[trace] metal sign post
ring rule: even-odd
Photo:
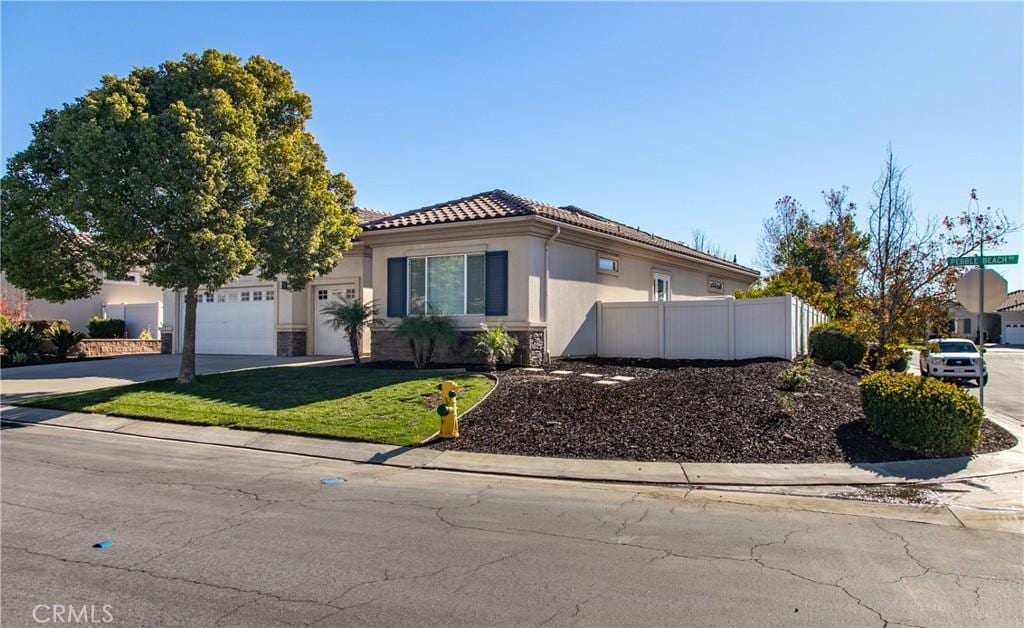
[[[985,297],[985,287],[986,265],[1007,265],[1018,264],[1019,255],[999,255],[985,257],[984,252],[984,245],[987,235],[984,224],[982,224],[979,256],[947,257],[947,266],[978,266],[978,314],[977,323],[981,372],[978,379],[980,404],[984,407],[984,390],[986,377],[984,316],[986,309],[994,309],[998,307],[998,303],[991,304],[986,308]],[[962,305],[969,308],[967,295],[973,296],[971,277],[977,271],[970,271],[960,279],[957,288],[957,295]],[[1006,282],[1002,277],[990,270],[996,283],[992,298],[1000,301],[1006,297]],[[980,213],[976,191],[972,188],[968,208],[973,204]]]
[[[979,350],[981,370],[979,380],[979,398],[980,404],[984,409],[984,393],[986,368],[985,363],[985,351],[984,347],[985,335],[983,326],[985,309],[984,298],[984,281],[985,275],[984,271],[985,267],[984,250],[984,233],[980,245],[980,253],[981,261],[980,265],[981,273],[979,293],[979,307],[978,320]]]

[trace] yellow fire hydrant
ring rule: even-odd
[[[459,436],[457,408],[457,392],[460,387],[452,381],[445,381],[438,385],[440,392],[440,400],[437,409],[437,413],[441,418],[440,437],[445,438],[455,438]]]

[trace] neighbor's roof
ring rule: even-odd
[[[494,190],[377,219],[362,225],[364,232],[406,227],[523,216],[538,216],[652,246],[684,256],[729,267],[745,273],[757,275],[759,271],[699,251],[681,244],[600,216],[573,206],[556,207],[527,199],[502,190]]]
[[[383,211],[366,208],[355,207],[352,211],[356,214],[359,219],[360,223],[365,223],[387,217],[391,215],[390,213]]]
[[[996,310],[1000,312],[1013,312],[1024,311],[1024,290],[1017,290],[1009,293],[1006,299]]]

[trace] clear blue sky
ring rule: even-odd
[[[121,73],[212,46],[244,57],[258,53],[285,65],[315,105],[312,127],[335,169],[344,170],[357,185],[359,205],[397,212],[498,187],[556,205],[571,204],[687,242],[696,227],[748,264],[753,261],[760,224],[781,195],[797,196],[807,208],[821,208],[820,189],[846,184],[865,217],[871,188],[889,142],[907,171],[919,215],[942,216],[964,208],[970,188],[979,188],[983,204],[1001,207],[1021,222],[1024,181],[1022,4],[462,4],[16,4],[2,3],[2,153],[5,160],[30,140],[29,126],[45,109],[75,99],[107,73]],[[1024,287],[1021,266],[1002,267],[1013,289]],[[1004,251],[1024,249],[1020,233]]]

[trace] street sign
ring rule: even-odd
[[[1004,302],[1007,296],[1008,283],[1000,274],[991,269],[981,269],[977,268],[969,271],[961,277],[956,286],[956,296],[958,301],[967,311],[977,313],[982,302],[986,312],[992,312]],[[982,294],[982,282],[984,282],[984,291]]]
[[[961,266],[998,265],[1017,264],[1019,259],[1019,255],[996,255],[994,256],[974,256],[952,257],[947,258],[947,264],[950,266]]]

